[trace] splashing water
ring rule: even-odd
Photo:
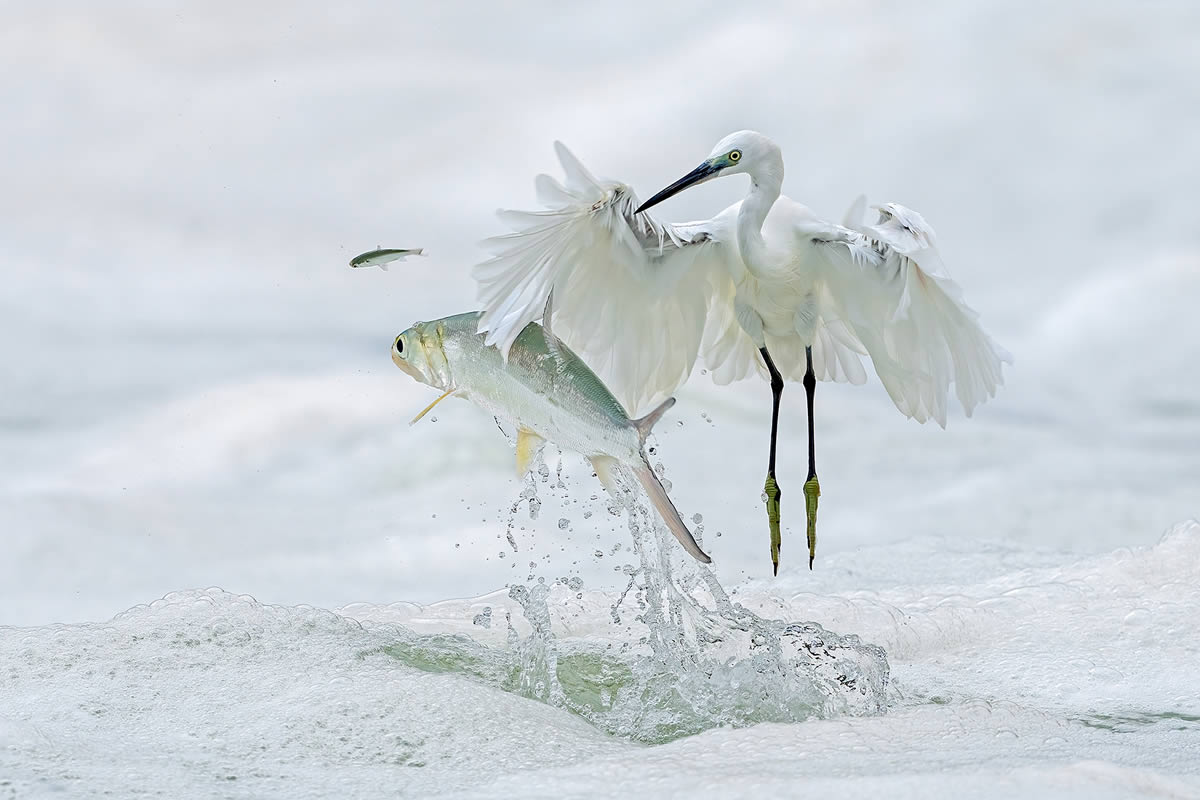
[[[885,711],[889,669],[884,651],[851,635],[837,635],[816,624],[763,619],[729,599],[712,570],[684,557],[658,516],[638,500],[630,475],[622,475],[623,495],[613,500],[626,515],[637,563],[625,566],[628,582],[611,607],[613,629],[598,637],[561,635],[553,630],[550,604],[558,587],[579,598],[580,581],[563,579],[512,585],[507,593],[532,631],[522,639],[509,617],[505,646],[491,647],[465,635],[407,633],[385,651],[406,665],[428,671],[466,673],[497,687],[571,711],[609,733],[645,743],[660,743],[720,726],[742,727],[762,722],[792,722],[818,717],[879,714]],[[621,629],[625,616],[632,616],[632,623]]]

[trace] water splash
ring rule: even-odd
[[[546,578],[511,586],[508,594],[531,630],[527,637],[520,636],[509,618],[505,646],[492,648],[467,636],[407,633],[386,652],[409,666],[429,671],[465,673],[506,690],[573,712],[611,734],[642,742],[660,743],[720,726],[742,727],[763,722],[792,722],[819,717],[880,714],[885,710],[889,668],[884,650],[850,635],[837,635],[814,623],[767,620],[731,601],[711,569],[684,556],[657,516],[634,494],[632,477],[623,475],[623,495],[610,501],[626,516],[635,562],[622,568],[629,580],[610,608],[614,630],[599,638],[574,636],[553,629],[550,602],[557,586],[576,597],[581,587],[564,578],[547,583]]]

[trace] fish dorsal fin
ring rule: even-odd
[[[552,355],[559,370],[565,369],[566,361],[561,342],[553,332],[552,328],[553,304],[553,287],[547,296],[542,319],[542,325],[548,352]]]
[[[517,433],[516,454],[516,466],[518,478],[522,478],[529,471],[533,458],[543,445],[545,441],[543,437],[526,428],[520,428]]]
[[[614,457],[599,455],[590,459],[591,464],[598,478],[612,496],[616,498],[620,496],[620,489],[615,478],[614,471],[618,463]]]
[[[644,441],[649,434],[652,428],[659,420],[675,403],[676,399],[672,397],[664,401],[652,411],[639,419],[631,420],[632,423],[637,430],[640,438]]]

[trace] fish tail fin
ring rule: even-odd
[[[705,554],[693,537],[666,492],[658,477],[643,456],[641,464],[632,465],[632,470],[646,492],[654,506],[672,533],[688,553],[702,563],[711,563],[711,558]],[[672,398],[646,417],[653,425],[654,418],[673,404]]]
[[[672,397],[664,401],[649,413],[642,417],[631,421],[633,425],[637,430],[641,441],[644,442],[650,433],[652,428],[659,420],[676,402],[676,398]]]

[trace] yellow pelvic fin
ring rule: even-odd
[[[614,457],[600,455],[592,457],[590,461],[595,471],[598,478],[613,497],[620,497],[620,492],[619,487],[615,479],[614,470],[618,463]]]
[[[528,429],[520,428],[517,433],[516,454],[516,465],[518,478],[523,477],[529,471],[532,460],[545,441],[541,436]]]
[[[409,424],[412,425],[416,423],[428,413],[440,402],[455,391],[453,388],[448,390],[443,394],[427,406],[417,415],[411,420]]]

